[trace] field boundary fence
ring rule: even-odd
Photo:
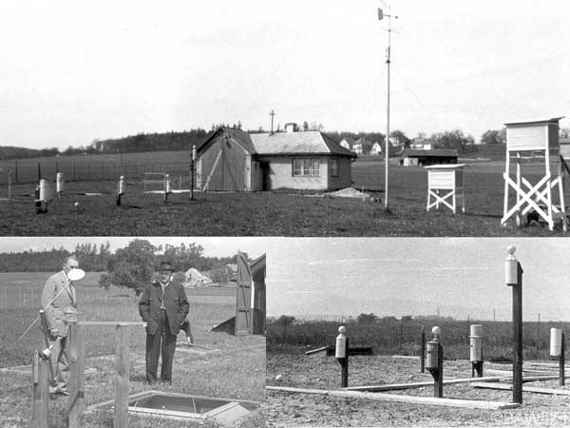
[[[63,172],[65,182],[94,181],[116,181],[121,175],[126,177],[129,181],[142,181],[146,172],[168,173],[176,186],[187,186],[190,181],[190,162],[185,151],[179,152],[157,152],[104,155],[66,156],[43,158],[36,158],[0,161],[0,186],[7,186],[9,179],[6,171],[11,170],[11,184],[28,184],[37,182],[40,171],[43,178],[55,181],[56,171]]]

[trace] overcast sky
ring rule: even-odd
[[[139,239],[146,239],[156,246],[169,244],[174,245],[194,243],[203,246],[205,256],[221,257],[232,256],[239,251],[244,251],[251,257],[257,257],[266,252],[266,242],[262,239],[243,237],[143,237]],[[2,237],[0,243],[0,252],[13,252],[49,250],[62,247],[71,251],[75,249],[77,244],[88,243],[99,245],[109,242],[111,246],[111,251],[127,246],[130,241],[138,238],[130,237],[92,237]]]
[[[523,316],[525,320],[536,321],[540,312],[542,320],[570,320],[570,240],[553,238],[346,238],[308,239],[288,239],[271,248],[268,257],[268,314],[274,316],[286,314],[300,317],[330,315],[356,316],[361,313],[374,313],[380,316],[435,315],[439,307],[441,315],[464,319],[493,320],[493,309],[497,320],[511,320],[512,290],[504,284],[504,261],[508,244],[516,244],[516,254],[524,269],[523,288]]]
[[[385,130],[386,69],[385,65],[386,23],[377,21],[376,9],[382,2],[378,0],[245,1],[218,0],[213,2],[128,0],[80,2],[65,0],[54,2],[5,0],[0,5],[0,145],[16,145],[36,148],[88,144],[95,140],[132,134],[209,127],[214,123],[241,121],[246,128],[268,127],[270,109],[275,109],[278,123],[312,121],[323,123],[326,130]],[[500,128],[505,121],[567,115],[570,103],[568,80],[570,73],[570,26],[567,22],[570,10],[568,1],[481,0],[476,2],[401,0],[392,2],[393,13],[400,16],[394,27],[392,55],[392,128],[399,128],[411,136],[459,127],[477,138],[488,128]]]

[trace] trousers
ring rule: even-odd
[[[172,369],[177,336],[171,333],[168,322],[168,318],[165,310],[161,310],[161,314],[158,329],[154,335],[147,334],[146,339],[146,379],[148,383],[155,383],[157,379],[158,361],[161,354],[161,381],[172,383]]]

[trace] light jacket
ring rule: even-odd
[[[65,320],[64,310],[69,307],[77,309],[75,289],[63,271],[61,271],[49,277],[45,284],[41,299],[41,303],[46,315],[48,328],[58,336],[66,337],[68,334],[68,326]]]

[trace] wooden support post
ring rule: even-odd
[[[348,353],[349,347],[349,340],[347,337],[346,342],[346,357],[343,359],[339,359],[339,362],[341,366],[341,387],[345,388],[348,387],[349,359],[349,351]]]
[[[84,346],[83,329],[81,325],[76,322],[70,323],[70,329],[68,338],[69,342],[69,351],[71,363],[69,384],[69,399],[67,409],[67,426],[70,428],[81,428],[81,415],[85,408],[85,404],[83,384],[84,360]]]
[[[129,383],[129,363],[127,327],[120,324],[116,326],[116,357],[115,364],[116,368],[115,383],[114,428],[128,428],[128,405]]]
[[[517,262],[518,282],[517,284],[512,286],[513,302],[513,402],[522,404],[523,400],[522,393],[522,384],[523,376],[522,372],[523,366],[523,350],[522,341],[523,335],[522,312],[522,276],[523,272],[520,263]]]
[[[190,181],[190,200],[194,201],[194,195],[195,177],[195,173],[196,151],[196,146],[194,145],[192,146],[191,159],[191,163],[190,174],[191,172]]]
[[[48,428],[48,404],[49,398],[48,381],[49,361],[40,357],[38,351],[34,352],[32,367],[33,380],[32,393],[32,413],[31,428]]]
[[[438,343],[438,370],[434,372],[437,375],[434,375],[434,397],[441,398],[443,397],[443,371],[444,373],[443,366],[443,348],[441,344],[442,343]]]
[[[11,200],[12,198],[12,169],[8,169],[7,183],[8,185],[8,197],[7,195],[8,200]]]
[[[559,385],[564,387],[565,383],[565,335],[563,331],[562,335],[561,350],[561,352],[559,360]]]
[[[420,372],[423,373],[425,372],[425,351],[426,341],[425,328],[423,325],[421,330],[420,351]]]

